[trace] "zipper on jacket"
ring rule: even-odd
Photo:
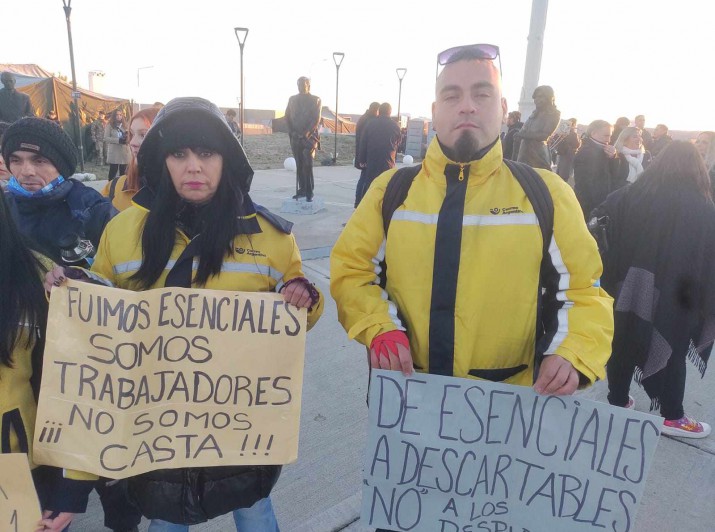
[[[458,178],[460,182],[464,180],[464,169],[465,165],[463,164],[459,164],[459,173]]]

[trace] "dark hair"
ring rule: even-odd
[[[28,247],[10,214],[4,194],[0,193],[0,296],[2,300],[0,307],[0,363],[11,368],[13,350],[17,347],[20,333],[24,325],[29,331],[25,346],[29,349],[33,344],[38,348],[36,352],[41,354],[44,343],[44,335],[47,319],[47,304],[42,281],[46,270]]]
[[[669,130],[668,126],[667,126],[664,124],[658,124],[656,127],[656,129],[659,128],[663,129],[665,132],[667,134]]]
[[[229,109],[226,113],[227,116],[231,117],[235,117],[237,113],[236,112],[234,109]]]
[[[138,190],[140,187],[140,182],[136,157],[133,156],[130,161],[127,173],[126,183],[129,190]],[[134,114],[129,122],[130,126],[133,121],[139,118],[143,119],[148,127],[152,124],[160,108],[150,107],[145,109],[141,110]],[[130,127],[129,132],[129,139],[131,140],[132,135]]]
[[[124,111],[120,108],[118,108],[111,112],[111,125],[116,128],[117,127],[121,125],[124,127],[126,126],[126,116],[124,115]],[[120,122],[117,118],[117,114],[121,112],[123,116],[121,121]]]
[[[231,177],[239,171],[231,166],[230,159],[224,155],[221,178],[216,191],[209,203],[199,210],[201,232],[204,236],[199,239],[197,254],[199,258],[198,270],[192,282],[200,286],[205,285],[209,278],[220,273],[224,258],[232,249],[233,240],[236,235],[238,220],[242,212],[243,194],[239,187],[239,181]],[[142,232],[142,262],[140,268],[130,279],[137,282],[140,288],[149,289],[161,276],[171,255],[177,237],[176,216],[182,202],[174,186],[167,166],[164,164],[151,209],[145,220]],[[189,148],[196,151],[200,148]]]
[[[630,124],[630,119],[626,117],[620,117],[616,120],[615,124],[615,128],[616,127],[624,128],[629,126]]]
[[[706,167],[697,149],[692,143],[683,141],[672,141],[663,149],[642,174],[633,186],[646,187],[656,189],[668,184],[675,184],[679,187],[688,187],[696,190],[707,199],[712,200],[711,181]]]
[[[389,117],[390,117],[392,112],[392,108],[390,104],[386,102],[380,104],[378,111],[379,116],[384,117],[384,116]]]
[[[519,111],[512,111],[508,113],[508,117],[517,120],[515,121],[520,121],[521,119],[521,112]]]
[[[375,113],[379,111],[380,103],[378,102],[371,102],[369,106],[368,111],[370,113]]]

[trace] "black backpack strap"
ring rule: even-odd
[[[558,276],[553,276],[553,265],[550,258],[549,249],[553,234],[554,222],[554,208],[552,196],[542,177],[531,167],[525,164],[505,159],[504,162],[522,187],[534,209],[542,234],[543,244],[538,291],[538,302],[536,316],[534,380],[536,380],[546,346],[542,346],[542,339],[552,337],[548,332],[554,332],[558,324],[556,317],[557,309],[544,309],[550,302],[544,295],[545,291],[550,293],[558,289]],[[552,286],[554,278],[557,286]]]
[[[112,202],[115,197],[116,191],[116,187],[120,177],[116,177],[110,182],[110,186],[108,198],[109,198],[110,202]]]
[[[421,165],[401,168],[395,172],[386,187],[383,198],[382,211],[384,233],[386,238],[392,217],[397,208],[404,203],[414,179],[421,169]]]

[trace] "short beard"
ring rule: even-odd
[[[474,159],[474,155],[478,152],[480,148],[477,140],[471,132],[466,130],[461,133],[456,142],[454,148],[455,162],[462,163],[467,163]]]

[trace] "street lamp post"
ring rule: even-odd
[[[401,116],[400,112],[401,108],[401,94],[402,82],[407,70],[406,68],[397,68],[396,71],[398,77],[399,83],[398,104],[398,108],[397,113],[398,123],[401,129]]]
[[[150,66],[146,66],[137,68],[137,92],[140,93],[140,71],[142,70],[151,69],[155,67],[152,65]],[[141,94],[137,94],[138,105],[138,109],[141,110],[141,101],[140,103]]]
[[[240,47],[240,94],[239,117],[240,127],[241,131],[240,140],[243,145],[244,142],[245,135],[244,124],[244,108],[245,110],[244,90],[243,55],[244,47],[249,29],[235,26],[234,31]]]
[[[340,52],[334,52],[333,55],[334,62],[336,66],[336,96],[335,119],[335,141],[333,163],[337,165],[337,135],[339,124],[338,106],[339,84],[339,69],[342,62],[344,58],[344,53]]]
[[[79,107],[78,103],[79,95],[77,88],[75,68],[72,37],[70,16],[71,14],[71,0],[63,0],[63,7],[65,15],[67,27],[72,77],[72,85],[73,89],[72,94],[73,103],[74,127],[79,150],[80,160],[80,169],[84,173],[84,149],[83,145],[80,124]],[[71,176],[64,176],[68,178]]]

